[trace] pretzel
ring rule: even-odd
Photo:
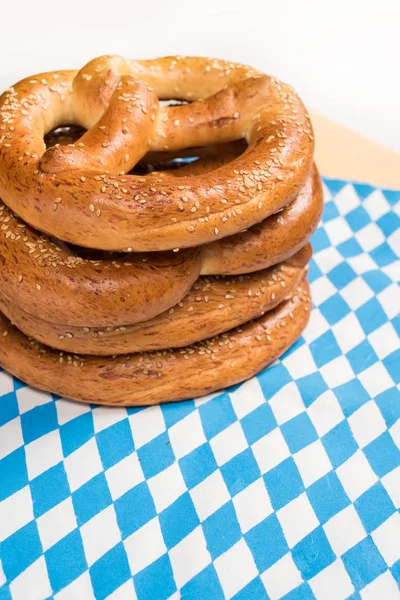
[[[34,317],[9,300],[0,293],[0,309],[11,322],[27,335],[53,348],[76,354],[113,355],[186,346],[222,333],[260,316],[277,306],[298,284],[304,275],[305,268],[311,256],[311,246],[308,244],[289,260],[277,266],[247,276],[219,277],[202,277],[194,285],[189,294],[173,308],[148,321],[121,327],[108,327],[102,330],[86,327],[68,327],[51,323],[45,320]]]
[[[175,305],[188,293],[199,275],[247,273],[266,268],[290,257],[303,245],[314,230],[319,220],[323,204],[321,185],[318,173],[314,167],[313,175],[309,177],[296,199],[286,208],[245,232],[197,249],[188,249],[175,253],[131,254],[96,260],[81,257],[72,249],[35,231],[18,218],[0,202],[0,293],[19,307],[37,318],[64,325],[89,327],[122,326],[150,319]],[[213,168],[215,164],[231,157],[231,150],[218,157],[209,156],[176,171],[176,177],[184,177],[178,171],[189,172]]]
[[[242,65],[210,59],[173,57],[148,61],[135,61],[107,55],[93,61],[79,71],[59,71],[25,79],[6,92],[0,99],[1,130],[0,145],[0,195],[6,204],[27,223],[64,241],[83,246],[105,250],[157,251],[196,246],[235,234],[265,219],[291,202],[303,186],[312,164],[313,137],[308,115],[299,98],[289,86]],[[246,151],[230,163],[210,173],[185,178],[184,182],[171,175],[150,174],[145,177],[127,174],[148,151],[176,151],[190,147],[235,141],[243,137],[248,144]],[[89,129],[75,145],[45,148],[43,137],[50,130],[66,123],[75,123]],[[160,106],[159,100],[173,97],[192,103],[180,106]]]
[[[9,323],[5,316],[0,316],[0,365],[15,376],[40,389],[85,402],[124,406],[146,405],[195,397],[238,383],[258,372],[282,354],[300,335],[308,320],[311,305],[308,284],[306,278],[293,294],[272,311],[242,327],[192,346],[182,349],[123,355],[114,358],[74,356],[53,350],[27,337]]]

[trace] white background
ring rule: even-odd
[[[116,53],[136,58],[147,58],[170,54],[190,54],[214,56],[251,64],[294,85],[310,108],[338,121],[395,150],[400,151],[400,0],[152,0],[110,0],[97,3],[74,0],[52,0],[12,2],[2,2],[2,24],[0,36],[0,55],[2,59],[0,86],[4,88],[21,78],[41,71],[63,68],[79,68],[92,57],[107,53]]]

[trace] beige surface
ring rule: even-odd
[[[311,113],[316,139],[316,161],[322,175],[364,182],[387,188],[400,189],[400,154],[390,150],[360,135],[317,114]]]

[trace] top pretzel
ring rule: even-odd
[[[5,92],[0,99],[0,196],[9,207],[29,224],[64,241],[86,247],[117,251],[156,251],[196,246],[237,233],[273,214],[293,200],[303,185],[311,168],[314,146],[311,124],[303,104],[292,88],[249,67],[220,60],[189,57],[171,57],[145,61],[128,60],[117,56],[104,56],[90,62],[80,71],[59,71],[27,78]],[[173,152],[243,139],[249,144],[244,153],[229,163],[209,173],[178,178],[164,172],[140,176],[127,174],[148,151]],[[75,144],[45,148],[44,134],[64,124],[77,124],[88,130]],[[162,106],[159,100],[179,99],[190,103],[177,106]]]

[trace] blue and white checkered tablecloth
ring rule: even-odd
[[[282,359],[248,382],[195,401],[138,409],[86,406],[31,389],[4,372],[0,372],[0,600],[103,600],[226,599],[345,600],[394,600],[400,598],[400,288],[400,193],[334,180],[325,180],[326,203],[323,221],[313,238],[314,256],[310,270],[314,307],[306,333]]]

